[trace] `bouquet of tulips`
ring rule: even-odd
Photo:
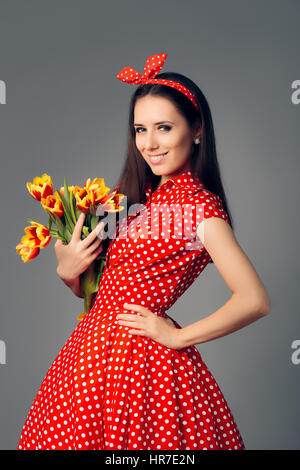
[[[30,261],[37,257],[40,251],[48,245],[53,237],[62,240],[64,244],[68,244],[72,237],[74,227],[81,213],[86,212],[85,223],[82,229],[81,239],[85,239],[108,212],[119,212],[125,208],[119,205],[124,196],[115,190],[109,194],[110,188],[105,185],[103,178],[87,179],[83,187],[75,186],[67,186],[66,178],[64,178],[64,186],[53,193],[53,184],[50,176],[45,173],[40,177],[35,177],[32,182],[27,182],[26,186],[30,194],[35,200],[40,201],[43,208],[49,216],[48,225],[46,226],[34,221],[30,220],[31,226],[25,227],[25,234],[17,245],[15,249],[25,263]],[[98,290],[100,279],[103,272],[108,244],[83,274],[80,275],[80,284],[84,299],[84,311],[77,319],[81,320],[92,307],[94,295]],[[101,204],[104,216],[97,215],[97,210]]]

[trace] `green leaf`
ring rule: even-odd
[[[64,207],[64,209],[70,216],[70,212],[68,200],[65,196],[60,193],[59,192],[59,196],[61,199],[62,203]]]
[[[72,215],[73,221],[76,224],[77,221],[74,209],[74,205],[76,202],[74,194],[73,195],[73,191],[71,188],[70,193],[70,211]]]
[[[68,226],[66,225],[64,229],[64,236],[67,242],[68,243],[69,243],[72,237],[72,235],[70,231],[69,230]]]
[[[50,234],[53,238],[60,239],[64,241],[65,241],[65,239],[63,236],[63,240],[59,234],[60,233],[56,230],[52,229],[50,232]]]
[[[52,213],[48,211],[48,213],[53,223],[57,223],[56,222],[54,215],[50,214]]]
[[[84,238],[88,236],[90,232],[89,233],[89,228],[87,226],[83,226],[82,231],[82,232],[84,236]]]
[[[55,223],[56,225],[58,230],[63,232],[64,230],[64,225],[61,220],[60,217],[55,214],[54,213]]]
[[[49,231],[50,231],[52,226],[53,220],[49,215],[48,226]]]
[[[90,227],[90,223],[91,215],[89,212],[87,212],[85,220],[85,225],[88,227]]]
[[[62,202],[64,209],[64,213],[66,220],[66,224],[67,222],[71,229],[72,230],[73,230],[75,225],[72,219],[72,215],[71,215],[67,198],[60,193],[59,192],[59,196]]]
[[[91,218],[91,230],[93,230],[97,225],[99,220],[99,216],[92,215]]]
[[[55,219],[55,224],[56,224],[59,236],[63,239],[65,239],[64,234],[64,225],[60,219],[57,215],[54,215]]]
[[[102,276],[105,264],[105,259],[101,259],[99,264],[99,268],[96,281],[97,287],[98,288],[100,282],[101,276]]]
[[[68,189],[67,183],[66,181],[66,177],[64,177],[64,197],[65,197],[68,209],[69,209],[69,205],[67,201]]]
[[[76,205],[75,209],[75,213],[77,221],[80,215],[83,211],[79,210],[77,207]]]

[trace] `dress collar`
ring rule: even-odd
[[[201,189],[205,187],[197,175],[192,174],[191,170],[187,170],[172,178],[170,178],[156,189],[154,192],[159,191],[167,187],[175,185],[190,194],[193,194]],[[152,197],[151,183],[148,183],[146,187],[145,193],[148,200]]]

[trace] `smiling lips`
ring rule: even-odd
[[[163,153],[165,154],[153,155],[148,155],[149,157],[150,162],[154,164],[158,164],[159,163],[163,160],[165,156],[168,152]]]

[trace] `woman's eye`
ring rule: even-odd
[[[164,128],[168,131],[172,128],[171,127],[167,125],[163,125],[159,126],[159,129]],[[141,129],[146,129],[142,127],[138,127],[136,128],[135,129],[136,133],[142,133],[138,131]]]

